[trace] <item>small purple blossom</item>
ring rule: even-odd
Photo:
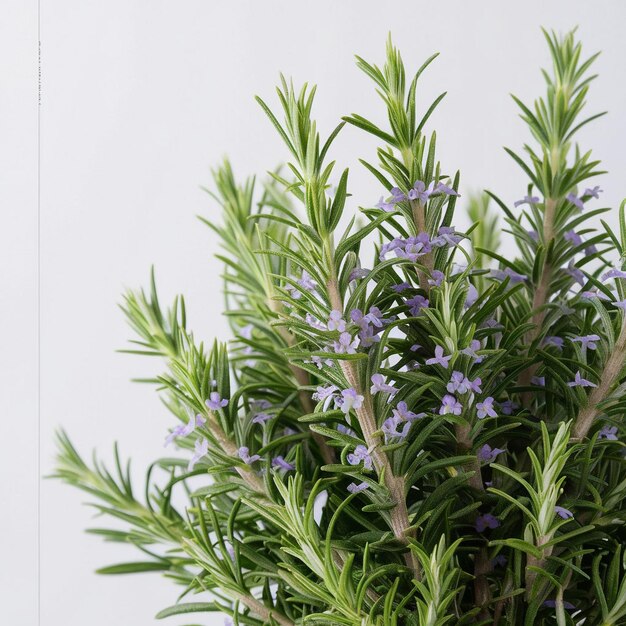
[[[342,316],[341,312],[337,310],[332,310],[329,316],[327,323],[327,329],[331,331],[336,330],[340,332],[345,331],[346,327],[346,323]]]
[[[439,182],[435,187],[432,193],[435,194],[442,193],[446,195],[460,197],[457,191],[441,182]]]
[[[461,403],[453,395],[447,394],[442,398],[442,403],[438,413],[441,415],[452,414],[457,416],[461,414],[463,407]]]
[[[464,308],[467,309],[471,307],[478,299],[479,295],[478,291],[475,286],[471,283],[469,283],[467,295],[464,304]]]
[[[539,236],[537,231],[533,229],[531,230],[527,230],[527,233],[531,240],[537,243],[539,242]]]
[[[566,199],[567,200],[572,204],[582,211],[584,208],[583,200],[572,193],[568,193],[570,194],[567,194]]]
[[[340,335],[338,340],[333,342],[333,351],[337,354],[355,354],[357,348],[359,344],[358,339],[354,338],[347,332],[342,332]]]
[[[500,403],[500,409],[502,414],[507,415],[512,415],[513,412],[519,408],[519,404],[511,400],[506,400]]]
[[[350,465],[359,465],[362,461],[365,470],[373,470],[373,464],[372,459],[370,455],[366,446],[361,444],[356,446],[354,452],[347,455],[347,460]]]
[[[504,555],[500,554],[498,554],[492,561],[493,566],[496,567],[505,567],[507,563],[507,559]]]
[[[482,401],[476,404],[476,408],[477,414],[478,419],[483,419],[488,416],[491,417],[497,417],[497,414],[494,408],[494,401],[493,397],[489,396]]]
[[[372,384],[370,391],[371,395],[374,395],[379,392],[388,393],[392,395],[398,392],[398,389],[392,385],[385,383],[384,375],[378,373],[371,376],[371,380]]]
[[[440,247],[447,245],[451,247],[455,246],[462,241],[463,237],[456,232],[454,227],[441,226],[438,230],[438,236],[433,240],[432,245]]]
[[[574,381],[568,382],[568,386],[573,387],[579,386],[582,387],[597,387],[597,385],[588,380],[585,379],[581,376],[580,371],[577,371],[575,375]]]
[[[407,238],[403,247],[396,248],[396,257],[405,258],[413,262],[415,262],[422,256],[431,252],[432,248],[430,239],[427,233],[420,233],[416,236]]]
[[[580,342],[583,349],[597,350],[597,342],[602,338],[594,333],[590,335],[573,337],[570,341],[576,342]]]
[[[338,424],[337,427],[337,431],[352,437],[356,437],[356,433],[350,428],[347,426],[343,424]]]
[[[626,313],[626,299],[619,301],[613,301],[612,304],[617,307],[625,311]]]
[[[438,364],[447,369],[450,359],[452,358],[450,354],[449,356],[444,356],[444,349],[440,346],[435,346],[435,356],[425,361],[425,365],[431,365]]]
[[[351,272],[349,276],[349,282],[364,278],[369,274],[371,270],[364,268],[354,268]]]
[[[396,409],[392,409],[392,415],[402,421],[406,421],[411,422],[421,418],[425,417],[426,413],[421,413],[417,414],[409,410],[406,402],[402,401],[397,404]]]
[[[508,267],[503,270],[491,270],[490,276],[497,280],[502,281],[508,278],[511,285],[514,285],[523,282],[527,280],[527,276],[518,273]]]
[[[575,264],[573,260],[568,263],[568,267],[564,269],[565,273],[569,274],[576,282],[582,286],[585,284],[585,275],[583,271],[578,268]]]
[[[613,268],[602,275],[601,279],[603,283],[612,278],[626,278],[626,271],[617,268]]]
[[[534,376],[532,377],[531,378],[531,384],[536,386],[545,387],[546,381],[545,382],[545,377],[541,376]]]
[[[407,290],[412,289],[412,285],[406,281],[403,281],[403,282],[392,286],[391,289],[397,293],[400,293]]]
[[[352,408],[356,409],[360,409],[364,400],[364,396],[357,394],[356,390],[351,387],[341,391],[341,399],[339,405],[342,411],[347,415]]]
[[[418,294],[411,298],[406,300],[405,303],[408,308],[412,316],[417,316],[423,308],[428,308],[429,304],[429,300],[422,296]]]
[[[362,482],[358,484],[358,485],[354,483],[350,483],[347,488],[348,491],[353,494],[361,492],[369,488],[369,487],[368,483],[364,482]]]
[[[493,448],[488,444],[484,444],[478,452],[478,459],[482,462],[486,463],[490,463],[494,462],[498,455],[506,451],[498,448]]]
[[[272,415],[264,412],[260,412],[255,415],[251,421],[256,424],[262,424],[266,422],[271,419],[272,419]]]
[[[316,392],[312,393],[312,398],[317,401],[324,401],[323,410],[326,411],[335,394],[338,390],[338,387],[332,385],[328,386],[318,386]]]
[[[195,466],[208,452],[208,442],[205,438],[201,438],[196,440],[194,446],[194,453],[192,457],[189,462],[188,471],[192,471]]]
[[[564,235],[564,239],[569,242],[573,244],[571,245],[577,246],[582,244],[582,238],[573,230],[569,230],[571,231],[567,231]]]
[[[538,204],[540,202],[540,198],[536,196],[532,196],[526,195],[520,200],[515,201],[514,203],[514,207],[518,207],[525,204],[532,205]]]
[[[476,351],[482,348],[481,344],[479,340],[475,339],[471,341],[469,346],[461,351],[461,353],[466,355],[474,359],[474,363],[478,364],[482,361],[484,357],[477,355]]]
[[[413,189],[409,190],[408,197],[411,200],[417,200],[423,204],[427,202],[429,197],[432,193],[432,191],[427,189],[424,182],[419,180],[414,183]]]
[[[545,600],[542,605],[548,608],[556,608],[556,600]],[[574,610],[577,608],[572,603],[565,601],[563,601],[563,608],[566,610]]]
[[[226,399],[221,399],[220,394],[216,391],[210,393],[210,397],[206,400],[206,404],[209,409],[213,411],[217,411],[227,406],[229,401]]]
[[[555,336],[546,336],[541,344],[545,347],[554,347],[558,349],[558,350],[562,350],[564,346],[564,341],[562,338]]]
[[[604,439],[605,440],[617,440],[618,438],[617,436],[618,428],[615,426],[604,425],[601,429],[598,434],[598,439],[600,440]]]
[[[572,518],[574,517],[573,513],[569,510],[565,508],[558,505],[556,505],[555,508],[555,513],[560,517],[563,519],[567,519]]]
[[[475,521],[475,529],[479,532],[484,532],[487,528],[494,529],[500,526],[500,522],[494,515],[487,513],[478,516]]]
[[[376,208],[380,209],[385,212],[392,212],[396,209],[394,201],[386,201],[382,195],[378,202],[375,206]]]
[[[167,437],[164,445],[167,446],[171,444],[177,437],[185,437],[192,433],[196,427],[201,427],[206,421],[204,417],[198,414],[194,416],[190,416],[188,423],[185,425],[179,425],[174,428]]]
[[[408,200],[406,194],[401,191],[398,187],[393,187],[388,191],[391,195],[391,199],[396,203],[397,203]]]
[[[592,197],[596,199],[599,199],[599,194],[603,192],[603,190],[598,186],[596,186],[592,188],[586,188],[583,194],[583,196],[588,196]]]
[[[257,461],[261,458],[258,454],[250,455],[249,452],[249,448],[244,446],[243,446],[238,449],[238,455],[245,463],[249,465]]]
[[[465,394],[469,389],[469,381],[462,372],[458,371],[453,371],[450,380],[447,384],[446,389],[451,394],[457,393],[461,394]]]
[[[288,471],[296,469],[294,465],[286,461],[283,457],[279,455],[272,459],[272,467],[278,469],[282,469]]]
[[[382,424],[381,430],[385,436],[385,441],[387,441],[398,438],[403,439],[407,436],[411,426],[411,421],[404,421],[397,415],[393,416],[388,418]],[[402,425],[402,431],[397,429]]]
[[[379,256],[380,261],[384,261],[387,253],[404,247],[405,243],[404,239],[395,238],[388,242],[382,245]]]
[[[431,278],[428,279],[428,284],[432,287],[439,287],[445,278],[445,274],[439,270],[431,270]]]

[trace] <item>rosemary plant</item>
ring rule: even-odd
[[[183,297],[162,309],[153,278],[150,290],[126,293],[122,308],[136,336],[128,352],[160,357],[165,372],[154,381],[174,420],[165,442],[182,454],[157,460],[148,468],[143,497],[137,496],[118,453],[114,473],[97,461],[86,465],[65,434],[60,435],[56,476],[90,494],[101,513],[122,522],[122,528],[93,530],[107,540],[131,544],[143,554],[140,561],[103,568],[105,574],[160,571],[183,587],[178,602],[157,616],[223,611],[236,624],[422,625],[461,624],[626,624],[626,564],[622,551],[626,513],[626,464],[619,436],[625,407],[626,301],[626,222],[622,203],[619,234],[593,225],[608,208],[597,208],[599,163],[575,143],[579,129],[602,114],[583,115],[595,55],[585,59],[573,32],[562,37],[545,32],[553,66],[544,73],[546,93],[530,105],[515,98],[531,137],[521,153],[506,150],[529,179],[512,204],[489,192],[466,203],[473,224],[465,234],[453,228],[460,176],[437,162],[436,135],[425,128],[442,95],[423,111],[417,106],[420,77],[436,55],[409,77],[398,51],[389,40],[382,67],[357,58],[357,65],[374,84],[383,104],[379,124],[356,114],[345,117],[328,138],[320,138],[312,115],[315,89],[281,80],[276,107],[256,98],[285,144],[289,163],[259,187],[252,178],[238,183],[228,162],[216,169],[211,197],[222,213],[202,219],[221,239],[227,313],[235,339],[229,343],[200,344],[187,326]],[[360,209],[360,221],[345,218],[349,170],[338,171],[330,157],[333,140],[346,124],[374,136],[380,144],[374,159],[360,161],[381,185],[382,198]],[[508,232],[510,252],[498,254],[499,231]]]

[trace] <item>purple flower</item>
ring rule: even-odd
[[[562,350],[564,346],[564,341],[562,338],[555,336],[546,336],[542,342],[543,346],[547,347],[552,346],[560,350]]]
[[[364,398],[363,396],[358,394],[354,388],[348,388],[341,391],[341,399],[339,405],[342,411],[347,415],[351,408],[360,409],[362,405]]]
[[[362,319],[369,323],[378,328],[381,328],[386,320],[383,317],[382,313],[378,307],[372,306],[369,310],[368,314],[364,315]]]
[[[565,240],[573,244],[571,245],[577,246],[581,244],[582,244],[582,238],[573,230],[569,230],[571,231],[567,231],[564,235]]]
[[[569,510],[563,507],[557,505],[556,507],[555,505],[555,513],[560,517],[563,519],[567,519],[572,518],[574,517],[573,513]]]
[[[505,270],[491,270],[490,274],[495,280],[504,281],[507,277],[511,285],[517,284],[526,281],[528,276],[522,275],[507,267]]]
[[[332,331],[335,330],[341,332],[345,331],[346,323],[342,316],[341,312],[337,310],[332,310],[329,316],[327,324],[327,329]]]
[[[410,237],[404,242],[404,247],[400,248],[401,247],[396,248],[396,257],[405,258],[413,262],[415,262],[422,256],[429,253],[432,249],[430,240],[427,233],[420,233],[416,236]]]
[[[506,451],[504,449],[494,448],[487,444],[484,444],[478,452],[478,459],[485,463],[490,463],[494,462],[498,455]]]
[[[324,401],[323,410],[326,411],[335,394],[338,390],[338,387],[332,385],[328,386],[318,386],[316,392],[312,394],[312,398],[317,401]]]
[[[613,268],[602,275],[601,279],[603,283],[612,278],[626,278],[626,271],[620,270],[622,269]]]
[[[617,307],[620,308],[626,312],[626,298],[625,300],[617,301],[613,301],[612,304]]]
[[[192,457],[189,462],[188,471],[192,471],[198,461],[207,454],[208,450],[208,442],[204,437],[195,441],[194,448],[194,453]]]
[[[288,462],[281,456],[277,456],[272,459],[272,466],[277,469],[282,469],[288,471],[295,469],[295,465]]]
[[[398,187],[393,187],[388,191],[391,195],[392,200],[396,203],[398,203],[407,200],[407,198],[406,194],[401,191]]]
[[[213,411],[217,411],[222,408],[228,406],[228,399],[222,399],[219,393],[215,391],[210,393],[210,397],[206,400],[206,404],[209,409]]]
[[[503,415],[510,415],[519,408],[519,404],[510,400],[506,400],[500,403],[500,409]]]
[[[453,371],[450,380],[447,384],[446,388],[451,395],[457,392],[460,394],[465,394],[469,389],[469,382],[462,372],[458,371]]]
[[[596,199],[600,198],[599,197],[599,193],[603,192],[603,190],[598,186],[596,186],[592,188],[586,188],[583,194],[583,196],[590,196]]]
[[[392,417],[390,417],[385,420],[382,425],[381,430],[385,436],[385,441],[397,438],[404,439],[407,435],[411,426],[411,421],[403,421],[397,414]],[[398,431],[399,425],[402,425],[402,430]]]
[[[260,455],[255,454],[251,456],[249,453],[249,448],[242,445],[238,450],[239,457],[247,464],[249,465],[261,459]]]
[[[403,281],[402,283],[395,285],[394,285],[390,288],[397,293],[400,293],[404,291],[412,288],[412,285],[406,281]]]
[[[371,395],[375,395],[376,393],[381,392],[392,394],[393,395],[399,391],[392,385],[386,383],[383,375],[379,373],[376,374],[372,375],[371,379],[372,385],[370,391]]]
[[[301,278],[297,281],[300,286],[307,291],[312,292],[316,289],[316,284],[306,270],[302,270]]]
[[[424,182],[419,180],[414,183],[413,189],[409,190],[408,197],[411,200],[417,200],[423,204],[427,202],[428,199],[432,192],[431,190],[426,189],[426,186]]]
[[[452,188],[440,182],[434,188],[433,194],[442,193],[446,195],[453,196],[459,196],[459,194]]]
[[[185,425],[179,425],[175,427],[167,437],[164,445],[167,446],[173,442],[175,438],[188,436],[197,427],[201,427],[206,421],[202,415],[199,414],[195,416],[190,416],[188,423]]]
[[[326,330],[326,326],[316,318],[308,312],[305,317],[305,320],[308,325],[313,328],[321,330]]]
[[[500,554],[498,554],[492,561],[494,567],[505,567],[507,563],[507,559],[504,555]]]
[[[354,452],[347,455],[347,460],[350,465],[358,465],[362,462],[365,469],[368,470],[372,470],[373,466],[372,459],[367,449],[364,445],[356,445]]]
[[[364,348],[368,348],[374,344],[380,341],[380,337],[376,335],[374,330],[372,326],[367,326],[358,332],[360,342],[360,346]]]
[[[439,287],[445,278],[445,274],[438,270],[431,270],[431,278],[428,279],[428,284],[432,287]]]
[[[391,251],[399,249],[404,247],[405,241],[399,238],[395,238],[392,240],[382,245],[379,256],[380,261],[384,261],[386,254]]]
[[[446,394],[442,399],[442,403],[438,413],[441,415],[452,414],[457,416],[461,414],[463,407],[459,401],[452,395]]]
[[[464,308],[467,309],[473,305],[477,300],[479,296],[478,290],[476,288],[472,283],[469,283],[468,291],[467,294],[466,299],[464,303]]]
[[[315,364],[318,369],[322,369],[325,364],[328,367],[333,367],[334,363],[332,359],[324,359],[323,357],[316,355],[311,356],[310,360],[305,360],[304,363],[311,363]]]
[[[356,433],[350,428],[347,426],[343,424],[338,424],[337,427],[337,431],[352,437],[356,437]]]
[[[576,342],[580,342],[583,349],[597,350],[597,343],[601,338],[595,334],[590,334],[592,335],[572,337],[571,341]]]
[[[515,201],[514,203],[514,207],[518,207],[525,204],[532,205],[534,205],[540,202],[540,197],[526,195],[520,200]]]
[[[339,337],[339,340],[333,342],[333,349],[335,353],[340,354],[355,354],[359,343],[358,339],[354,338],[347,332],[342,332]]]
[[[429,304],[429,300],[423,296],[419,295],[415,295],[414,297],[405,301],[406,306],[409,307],[409,311],[412,316],[418,316],[422,308],[428,308]]]
[[[591,289],[580,293],[581,298],[590,299],[596,297],[600,299],[608,300],[610,299],[605,293],[600,291],[596,287]]]
[[[479,532],[484,532],[487,528],[494,529],[500,526],[500,522],[494,515],[487,513],[478,516],[475,521],[475,529]]]
[[[548,608],[556,608],[556,600],[545,600],[542,605]],[[563,603],[563,608],[567,610],[574,610],[577,608],[572,603],[565,601]]]
[[[565,273],[569,274],[576,282],[582,286],[585,284],[585,275],[583,271],[578,268],[575,264],[573,260],[568,263],[568,267],[564,269]]]
[[[273,417],[272,415],[264,412],[260,412],[255,415],[251,421],[256,424],[262,424],[269,420]]]
[[[491,417],[497,417],[497,414],[494,408],[494,401],[493,397],[486,397],[483,401],[476,404],[477,415],[478,419],[483,419],[488,416]]]
[[[580,210],[582,211],[584,208],[583,200],[572,193],[568,193],[570,194],[567,194],[566,199]]]
[[[532,384],[536,386],[545,387],[545,377],[541,376],[535,376],[531,377],[531,384]]]
[[[411,345],[409,349],[413,352],[417,352],[419,350],[423,347],[421,344],[416,344],[418,343]]]
[[[411,422],[418,419],[425,417],[426,413],[421,413],[417,414],[409,410],[406,402],[402,401],[397,404],[396,409],[392,409],[393,416],[397,418],[401,421],[407,421]]]
[[[368,484],[364,482],[359,483],[361,484],[350,483],[347,488],[347,490],[351,493],[358,493],[363,491],[369,488]]]
[[[527,230],[527,233],[530,238],[535,242],[537,243],[539,240],[539,236],[537,231],[533,229],[534,230]]]
[[[471,341],[469,346],[460,352],[474,359],[474,363],[478,364],[484,359],[475,352],[482,348],[481,344],[479,340],[475,339]]]
[[[581,377],[580,371],[577,371],[575,375],[574,381],[568,382],[568,386],[573,387],[579,386],[582,387],[597,387],[597,385]]]
[[[383,196],[381,196],[378,202],[375,206],[375,207],[380,209],[384,211],[385,212],[393,212],[395,209],[395,203],[392,201],[385,201]]]
[[[425,361],[426,365],[431,365],[438,364],[447,369],[450,359],[452,358],[451,355],[447,356],[444,356],[444,349],[440,346],[435,346],[435,356]]]
[[[453,247],[462,241],[462,237],[455,231],[454,227],[441,226],[438,231],[438,236],[432,241],[432,245],[434,245],[438,247],[442,247],[446,245]]]
[[[604,425],[598,434],[598,439],[611,440],[618,440],[617,434],[618,428],[615,426]]]
[[[364,268],[356,268],[351,271],[349,278],[349,282],[356,281],[354,280],[365,278],[369,274],[371,270]]]

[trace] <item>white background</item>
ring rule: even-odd
[[[262,174],[287,157],[284,148],[252,98],[259,93],[271,101],[278,72],[319,85],[316,115],[325,134],[344,113],[359,112],[382,122],[382,110],[370,83],[353,65],[354,52],[379,63],[389,30],[411,69],[436,50],[442,55],[423,77],[420,99],[423,108],[441,91],[449,92],[429,126],[438,130],[439,156],[446,171],[462,170],[462,193],[488,187],[510,202],[525,194],[525,179],[500,147],[519,148],[529,137],[508,94],[514,92],[528,102],[543,88],[539,68],[548,62],[540,24],[563,31],[577,24],[587,53],[604,50],[595,68],[601,74],[589,97],[589,113],[607,108],[611,113],[580,134],[583,148],[592,148],[610,173],[597,181],[603,186],[602,206],[616,206],[625,194],[626,89],[624,79],[626,3],[618,2],[552,1],[329,2],[249,1],[42,1],[40,326],[41,384],[37,385],[37,8],[32,0],[3,0],[0,27],[0,178],[2,289],[3,442],[0,457],[2,492],[0,527],[2,622],[16,626],[37,624],[38,551],[40,555],[40,624],[47,626],[149,625],[158,610],[176,601],[177,589],[157,575],[100,578],[91,572],[99,566],[136,558],[131,550],[105,544],[81,531],[98,523],[81,494],[50,480],[43,481],[38,507],[38,476],[53,470],[53,431],[63,425],[86,456],[96,446],[106,460],[115,439],[140,469],[160,454],[169,420],[152,389],[128,381],[155,372],[155,363],[116,353],[130,336],[117,306],[124,287],[146,285],[150,264],[155,263],[164,302],[180,291],[186,294],[191,324],[201,338],[226,338],[215,239],[194,215],[216,216],[216,208],[198,186],[210,184],[210,168],[228,153],[239,175]],[[353,206],[373,204],[382,192],[358,165],[357,156],[374,160],[375,140],[347,127],[336,143],[333,157],[352,168]],[[37,401],[41,401],[40,458],[38,463]],[[221,625],[221,616],[194,621]]]

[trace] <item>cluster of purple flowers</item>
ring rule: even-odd
[[[392,411],[392,415],[383,422],[381,430],[385,437],[386,442],[393,440],[401,440],[407,437],[412,423],[416,420],[425,417],[426,413],[415,413],[409,410],[406,402],[400,401]]]
[[[376,207],[386,212],[390,212],[394,211],[398,203],[408,200],[416,200],[423,204],[427,202],[431,196],[440,195],[459,196],[456,190],[440,182],[436,184],[433,182],[428,189],[424,182],[417,180],[412,188],[406,194],[397,187],[390,188],[390,196],[385,200],[382,196],[376,206]]]
[[[396,237],[382,246],[380,252],[380,260],[384,261],[388,253],[394,251],[397,258],[403,258],[415,262],[421,257],[432,252],[433,248],[448,247],[456,246],[462,240],[462,236],[455,231],[454,227],[443,226],[439,228],[437,236],[431,239],[428,233],[423,232],[405,239]]]

